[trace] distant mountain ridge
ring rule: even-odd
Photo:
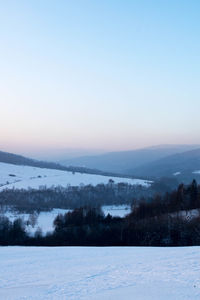
[[[158,178],[165,176],[172,177],[172,176],[176,176],[182,178],[192,178],[197,176],[199,176],[194,174],[194,171],[199,171],[200,169],[200,148],[194,150],[188,151],[181,153],[174,154],[161,159],[154,162],[149,163],[139,167],[127,170],[127,173],[136,175],[136,176],[144,174],[147,176]]]
[[[145,165],[174,154],[181,153],[199,148],[200,148],[200,145],[161,145],[157,146],[152,146],[152,147],[135,150],[130,151],[112,152],[100,155],[90,156],[86,156],[72,159],[68,160],[60,161],[60,164],[67,166],[74,166],[98,169],[102,171],[118,173],[135,175],[134,170],[138,168],[138,170]],[[143,176],[147,176],[146,175],[143,171]]]
[[[108,153],[103,155],[83,157],[74,159],[64,163],[57,163],[41,161],[10,153],[0,151],[0,162],[8,163],[18,165],[23,165],[42,168],[53,169],[75,172],[109,176],[138,178],[155,180],[164,177],[168,177],[175,178],[179,181],[190,181],[194,178],[200,181],[200,173],[195,175],[194,171],[200,171],[200,146],[194,145],[163,145],[137,150]]]

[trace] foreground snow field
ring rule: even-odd
[[[82,247],[57,247],[53,248],[37,247],[0,247],[0,276],[1,280],[0,299],[9,300],[56,300],[87,299],[98,300],[102,299],[155,300],[193,300],[200,299],[200,247],[171,248],[123,247],[104,248]]]
[[[53,186],[61,186],[66,187],[69,185],[74,186],[78,186],[81,184],[87,185],[90,184],[95,185],[103,183],[103,184],[107,184],[110,178],[116,183],[126,183],[134,185],[142,185],[148,187],[151,182],[140,179],[134,179],[118,177],[114,177],[99,175],[80,173],[76,172],[76,173],[65,171],[49,169],[25,166],[14,165],[0,162],[0,190],[13,188],[22,188],[26,189],[30,187],[38,189],[42,186],[50,187]]]

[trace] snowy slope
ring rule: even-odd
[[[49,187],[53,186],[61,186],[65,187],[69,185],[75,186],[79,186],[81,184],[87,185],[89,184],[96,185],[101,183],[106,184],[108,183],[109,179],[113,179],[115,183],[124,182],[130,184],[139,184],[145,186],[149,186],[150,182],[144,180],[138,179],[134,179],[115,177],[111,177],[99,175],[89,174],[82,174],[77,172],[74,174],[71,172],[58,170],[48,169],[26,166],[22,166],[3,163],[0,163],[0,190],[7,188],[25,188],[25,189],[29,187],[38,189],[41,186],[45,186]]]
[[[0,299],[9,300],[80,300],[98,300],[102,299],[107,300],[117,299],[136,300],[200,300],[200,247],[170,248],[133,247],[125,248],[118,247],[106,248],[78,247],[55,247],[50,248],[40,247],[0,247],[0,276],[1,280]]]

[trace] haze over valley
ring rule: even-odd
[[[200,38],[200,1],[117,0],[78,0],[74,1],[30,0],[0,0],[0,35],[1,39],[0,56],[0,219],[0,299],[7,300],[192,300],[200,300],[200,138],[199,96],[200,92]]]

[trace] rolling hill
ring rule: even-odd
[[[118,173],[125,174],[129,173],[130,174],[134,174],[130,170],[138,169],[142,166],[156,161],[158,160],[177,153],[181,153],[195,149],[200,147],[199,145],[162,145],[160,146],[156,146],[137,150],[116,152],[112,152],[101,155],[93,156],[87,156],[61,161],[60,160],[60,164],[67,166],[73,166],[82,167],[101,170],[102,171]],[[143,172],[143,176],[148,175]]]
[[[127,183],[133,185],[142,185],[148,187],[150,184],[150,182],[140,179],[134,179],[128,178],[107,176],[96,174],[91,174],[76,172],[71,172],[67,171],[36,167],[17,165],[4,163],[0,163],[0,191],[4,189],[13,189],[11,188],[20,189],[26,189],[31,188],[38,189],[43,186],[49,188],[53,186],[59,186],[66,187],[69,185],[73,186],[86,185],[91,185],[95,186],[98,184],[107,184],[111,178],[115,183]]]
[[[157,178],[164,177],[172,177],[176,176],[180,180],[192,180],[193,178],[200,179],[200,174],[195,171],[200,171],[200,148],[194,150],[188,151],[181,153],[174,154],[150,163],[144,165],[136,168],[129,169],[126,173],[133,174],[138,176],[142,176],[153,177]]]
[[[65,166],[58,163],[43,161],[41,161],[29,158],[11,153],[0,151],[0,162],[5,163],[16,165],[27,166],[50,169],[56,170],[60,170],[73,172],[77,172],[89,174],[96,174],[108,176],[117,176],[117,174],[112,174],[108,171],[107,173],[96,169],[91,169],[86,167],[72,166]]]

